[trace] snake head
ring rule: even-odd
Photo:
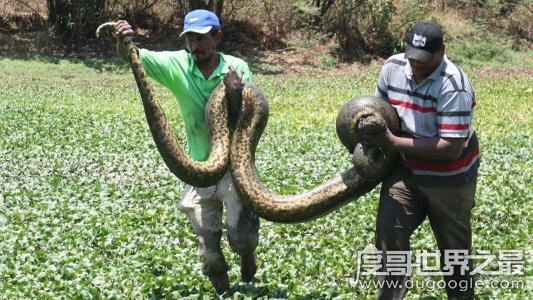
[[[241,109],[241,103],[243,87],[242,79],[233,67],[230,66],[229,69],[224,78],[224,82],[228,99],[229,107],[229,120],[231,127],[234,127],[237,121],[240,109]]]
[[[357,125],[357,130],[358,134],[373,134],[382,132],[387,129],[387,125],[385,121],[382,117],[380,117],[375,114],[369,114],[363,116],[358,120]]]
[[[242,79],[233,67],[229,66],[229,71],[225,74],[224,79],[224,83],[228,92],[231,93],[236,93],[240,94],[242,91],[243,86]]]

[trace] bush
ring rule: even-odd
[[[94,35],[94,29],[105,20],[105,10],[106,0],[47,0],[48,12],[48,21],[53,27],[55,31],[62,39],[65,44],[71,44],[77,41],[81,38]]]
[[[329,32],[334,33],[339,47],[341,58],[348,59],[364,59],[366,54],[382,56],[389,53],[395,43],[394,39],[389,30],[389,24],[395,11],[395,7],[392,1],[385,1],[381,0],[373,1],[355,0],[357,1],[343,0],[336,3],[329,14],[326,15],[322,21],[325,24],[331,24],[325,29]]]
[[[339,1],[311,1],[316,4],[321,3],[307,14],[304,20],[315,20],[315,22],[303,22],[309,24],[313,26],[304,26],[300,29],[310,32],[314,32],[318,35],[326,35],[335,40],[338,46],[336,53],[341,60],[352,60],[367,61],[372,57],[386,57],[398,51],[402,46],[402,41],[406,29],[416,22],[427,17],[428,6],[416,0],[399,1],[377,0],[368,1],[364,0],[341,0]]]
[[[490,30],[492,36],[495,31],[503,38],[509,38],[507,44],[515,50],[533,49],[533,24],[530,20],[532,8],[529,0],[434,0],[430,1],[412,0],[302,0],[289,1],[269,0],[260,1],[252,0],[138,0],[44,0],[38,1],[20,0],[4,2],[0,16],[2,31],[8,33],[44,29],[45,16],[49,16],[47,23],[62,40],[65,45],[76,46],[69,49],[75,49],[93,39],[96,26],[106,21],[121,18],[127,19],[136,28],[146,29],[147,36],[153,33],[170,33],[180,29],[184,14],[194,8],[203,7],[216,11],[224,25],[227,39],[223,49],[247,48],[261,50],[270,50],[291,47],[308,49],[318,45],[323,45],[340,60],[357,60],[365,62],[375,57],[385,57],[403,50],[403,37],[406,30],[416,22],[433,17],[443,18],[445,31],[454,30],[455,24],[444,19],[450,14],[460,16],[460,21],[470,20],[469,25],[474,28],[481,25]],[[493,55],[489,51],[493,45],[483,46],[478,49],[465,45],[463,51],[472,57],[485,57]],[[16,20],[8,12],[17,12]],[[21,7],[27,11],[21,13]]]
[[[481,23],[487,25],[493,32],[497,32],[503,35],[507,35],[512,37],[514,41],[513,46],[514,49],[531,48],[533,40],[533,26],[531,19],[533,6],[530,0],[455,0],[450,2],[450,6],[461,10],[465,16],[470,18],[477,23]]]

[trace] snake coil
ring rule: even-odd
[[[275,222],[290,223],[307,221],[323,215],[372,190],[390,169],[397,158],[395,151],[373,147],[367,147],[360,143],[358,135],[361,130],[369,131],[382,129],[385,122],[391,131],[396,133],[399,129],[399,121],[395,110],[388,102],[376,97],[363,96],[353,98],[343,106],[337,117],[337,132],[342,142],[353,155],[353,161],[356,165],[326,182],[301,194],[288,196],[275,194],[263,185],[259,177],[255,165],[255,152],[261,135],[267,123],[269,111],[267,100],[263,93],[253,84],[248,84],[243,88],[241,114],[232,137],[230,167],[233,181],[239,193],[243,199],[250,203],[252,210],[262,218]]]

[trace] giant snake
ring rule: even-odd
[[[228,115],[228,91],[223,83],[214,90],[206,107],[206,119],[209,129],[211,148],[209,158],[202,162],[192,160],[179,144],[161,107],[155,98],[132,41],[131,37],[120,38],[127,55],[142,99],[146,117],[155,143],[165,163],[172,173],[186,183],[201,187],[215,184],[225,173],[229,164],[233,181],[242,199],[251,205],[252,210],[259,216],[270,221],[289,223],[306,221],[325,214],[372,190],[389,171],[396,160],[396,152],[390,149],[366,146],[360,142],[360,134],[378,132],[386,126],[394,133],[399,132],[399,121],[395,110],[388,102],[376,97],[365,96],[353,98],[344,105],[338,115],[336,123],[337,133],[343,144],[353,155],[354,166],[337,176],[304,193],[290,196],[276,194],[265,187],[258,176],[255,164],[255,151],[268,120],[269,110],[267,99],[259,88],[251,83],[244,84],[241,95],[242,101],[237,123],[231,136]],[[114,22],[108,22],[98,27],[97,32],[104,26],[115,26]]]

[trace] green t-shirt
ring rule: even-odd
[[[197,67],[193,58],[189,53],[184,50],[178,51],[151,51],[144,49],[139,49],[139,56],[145,71],[153,79],[164,86],[170,89],[175,96],[178,102],[184,122],[189,149],[188,153],[194,159],[200,161],[206,161],[209,155],[209,139],[207,125],[205,121],[205,109],[208,99],[212,92],[223,80],[224,76],[229,70],[230,65],[238,74],[242,76],[243,81],[251,81],[251,75],[247,63],[238,58],[220,53],[220,63],[208,79],[205,79],[203,74]]]

